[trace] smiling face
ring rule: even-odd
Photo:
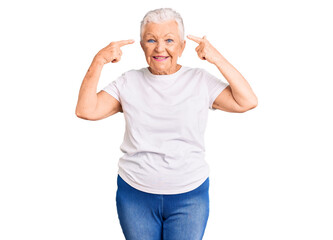
[[[181,40],[179,35],[179,31],[177,22],[173,20],[174,21],[170,21],[162,23],[147,23],[144,28],[141,42],[141,46],[145,54],[147,62],[149,66],[149,70],[154,74],[159,75],[171,74],[177,72],[181,66],[177,64],[178,57],[180,57],[185,47],[185,40]]]

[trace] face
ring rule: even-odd
[[[162,23],[150,23],[146,24],[144,28],[141,42],[141,46],[145,54],[146,60],[149,66],[149,70],[154,74],[162,75],[163,74],[171,74],[177,72],[181,66],[177,64],[178,57],[180,57],[185,47],[185,40],[180,40],[178,25],[176,21],[170,21]]]

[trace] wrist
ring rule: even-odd
[[[224,65],[224,64],[226,61],[226,60],[220,53],[219,55],[216,59],[214,63],[214,65],[216,65],[218,67]]]
[[[98,54],[94,57],[93,62],[93,63],[97,65],[102,66],[105,64],[105,60],[100,56]]]

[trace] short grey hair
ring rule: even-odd
[[[140,38],[142,41],[144,27],[146,24],[151,22],[156,23],[162,23],[168,21],[174,20],[177,22],[180,36],[181,40],[184,40],[184,27],[183,20],[180,14],[172,9],[170,8],[162,8],[158,9],[152,10],[147,13],[146,14],[141,22],[140,31]]]

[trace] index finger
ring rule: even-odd
[[[199,44],[205,39],[202,39],[202,38],[191,35],[187,35],[187,39],[188,37],[191,41],[192,40],[197,43]]]
[[[125,45],[126,45],[134,43],[134,40],[132,39],[128,40],[124,40],[118,41],[117,42],[119,45],[121,47]]]

